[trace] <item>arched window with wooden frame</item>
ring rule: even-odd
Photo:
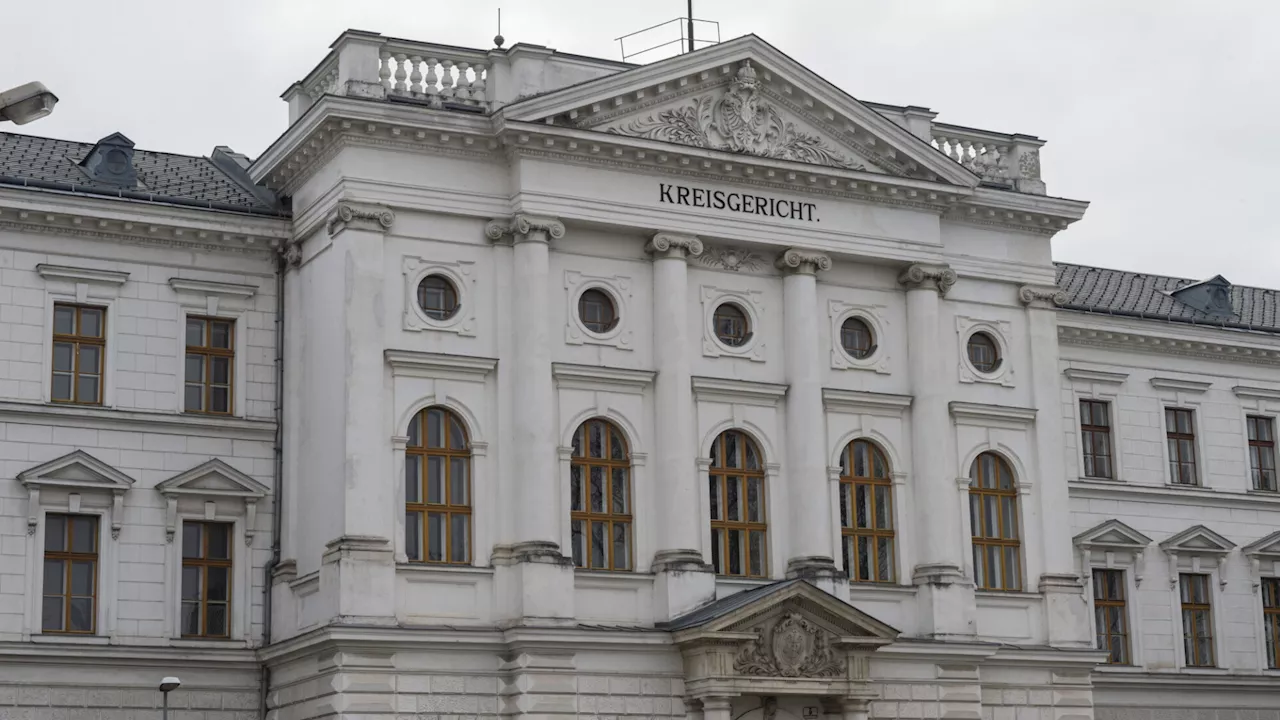
[[[709,473],[709,485],[713,567],[717,574],[726,576],[768,578],[767,533],[764,462],[760,450],[751,438],[738,430],[727,430],[716,438],[711,449],[711,465]]]
[[[852,582],[895,583],[895,539],[892,498],[892,480],[888,461],[879,447],[864,438],[849,443],[841,454],[840,498],[839,503],[844,564]]]
[[[578,568],[601,570],[626,571],[633,569],[632,533],[631,459],[628,446],[623,434],[614,424],[602,419],[591,419],[581,424],[574,433],[570,471],[570,489],[571,541],[574,563]]]
[[[975,459],[971,466],[969,492],[972,530],[972,546],[975,583],[979,590],[1020,591],[1022,587],[1021,549],[1018,510],[1018,494],[1012,470],[1007,461],[995,453],[984,452]]]
[[[415,562],[467,565],[472,561],[471,453],[467,431],[461,419],[454,413],[444,407],[429,407],[415,414],[409,426],[405,460],[406,552],[409,560]]]

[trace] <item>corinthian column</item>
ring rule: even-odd
[[[661,418],[656,427],[655,480],[663,508],[658,534],[659,544],[653,560],[655,608],[659,620],[672,618],[714,599],[714,577],[701,552],[700,486],[696,462],[694,408],[691,386],[691,356],[693,351],[688,324],[688,281],[687,258],[701,255],[704,246],[697,237],[658,232],[644,248],[653,255],[653,295],[654,361],[657,372],[655,392],[655,416]]]
[[[561,516],[568,510],[557,501],[560,495],[556,471],[558,461],[556,437],[552,419],[555,415],[549,324],[550,306],[549,243],[564,236],[566,227],[557,219],[518,215],[508,220],[493,220],[486,226],[486,235],[497,242],[510,234],[514,248],[511,305],[512,355],[500,360],[510,364],[511,422],[510,447],[499,451],[506,454],[503,466],[515,481],[503,485],[517,508],[511,545],[494,549],[494,566],[515,570],[507,615],[526,623],[549,618],[573,618],[572,561],[564,556],[559,545]]]
[[[832,260],[824,254],[789,248],[774,263],[785,275],[783,283],[785,366],[788,388],[786,402],[787,473],[787,496],[790,509],[790,553],[786,571],[789,578],[806,578],[833,594],[843,590],[845,576],[837,570],[833,560],[833,539],[829,509],[832,496],[828,483],[825,420],[822,398],[818,319],[817,272],[831,269]]]
[[[899,275],[899,282],[907,288],[908,366],[914,398],[911,409],[911,476],[916,504],[915,522],[919,530],[919,558],[913,572],[913,583],[919,587],[920,616],[926,633],[938,637],[970,637],[976,632],[973,584],[963,573],[961,510],[957,503],[956,478],[967,470],[953,468],[952,436],[947,397],[948,379],[955,376],[947,373],[949,354],[941,325],[941,299],[955,283],[958,275],[948,266],[911,265]]]

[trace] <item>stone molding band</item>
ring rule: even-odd
[[[791,272],[805,274],[815,274],[820,271],[830,270],[832,266],[832,261],[828,255],[819,252],[790,248],[779,255],[775,261],[775,267],[786,272]]]
[[[565,236],[565,225],[555,218],[518,214],[510,218],[492,220],[485,226],[485,234],[492,241],[498,241],[507,235],[513,236],[514,242],[547,242],[552,239],[559,239]]]
[[[958,279],[957,273],[947,265],[938,265],[913,264],[902,271],[898,277],[898,282],[912,289],[924,287],[933,287],[941,296],[945,296]]]
[[[645,245],[645,251],[652,254],[675,258],[692,257],[698,257],[704,252],[704,246],[701,240],[695,236],[670,233],[659,232]]]

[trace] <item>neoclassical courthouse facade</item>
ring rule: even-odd
[[[315,69],[286,91],[290,127],[255,161],[220,146],[207,158],[143,151],[119,133],[93,144],[0,134],[0,718],[30,720],[158,717],[160,676],[182,677],[169,701],[181,720],[547,718],[1130,720],[1275,720],[1280,712],[1280,520],[1275,434],[1280,405],[1280,320],[1277,291],[1053,263],[1049,239],[1085,214],[1086,203],[1046,193],[1037,138],[938,123],[932,110],[860,102],[754,35],[640,67],[536,47],[470,49],[345,32]]]

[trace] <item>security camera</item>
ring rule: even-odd
[[[10,120],[19,125],[25,124],[49,115],[58,101],[57,97],[40,82],[30,82],[0,94],[0,121]]]
[[[162,680],[159,688],[161,692],[167,693],[180,687],[181,681],[176,677],[166,677]]]

